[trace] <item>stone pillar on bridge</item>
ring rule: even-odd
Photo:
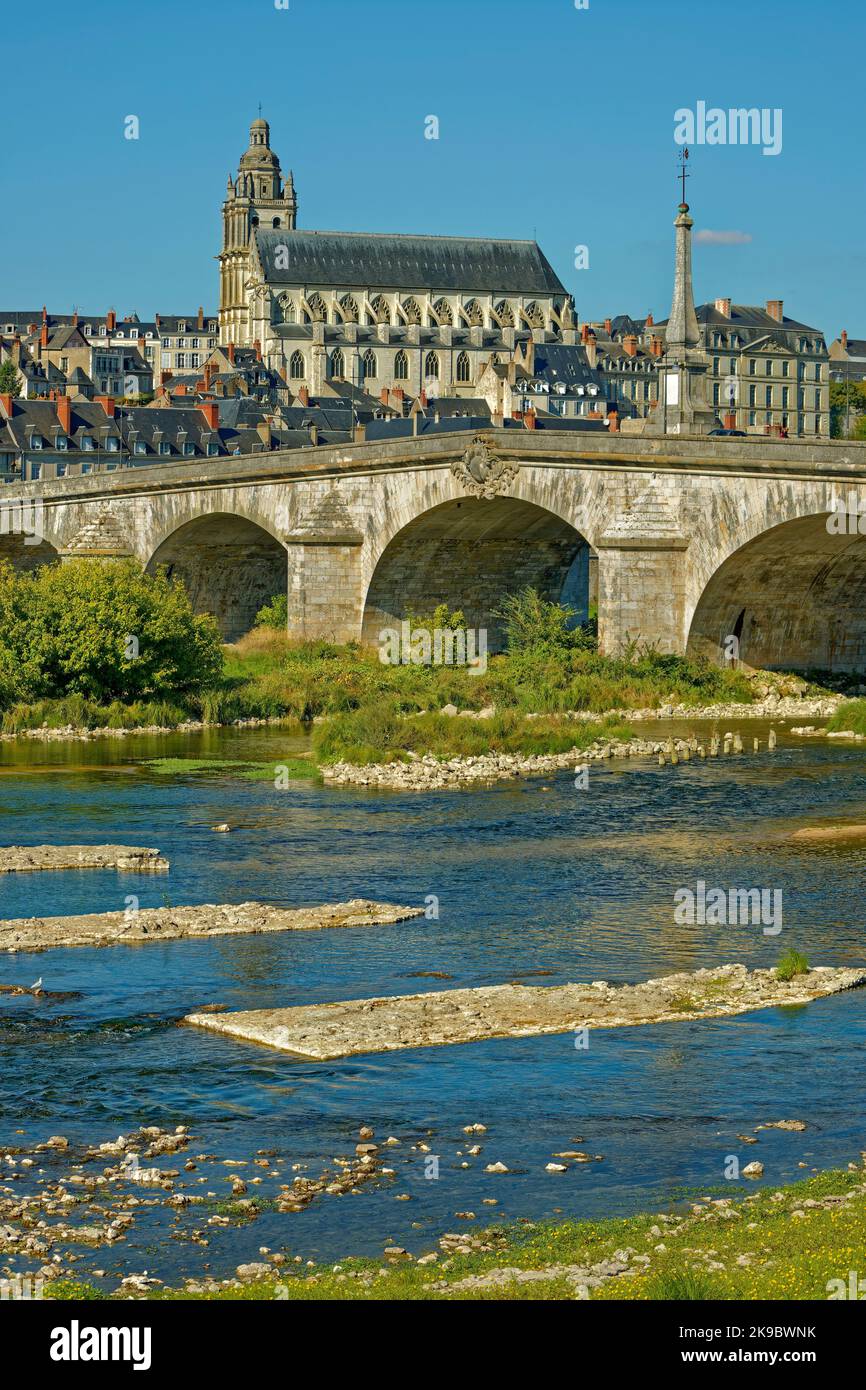
[[[668,496],[662,483],[654,479],[630,500],[625,498],[623,506],[597,542],[599,649],[602,655],[617,657],[630,642],[648,645],[668,654],[685,652],[686,551],[689,544],[674,508],[674,496]]]
[[[322,498],[309,517],[285,538],[288,555],[288,633],[290,637],[330,639],[339,642],[358,640],[361,633],[364,598],[361,563],[362,534],[357,530],[338,492],[334,490]]]

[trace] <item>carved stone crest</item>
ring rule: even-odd
[[[515,462],[498,458],[490,449],[484,438],[479,436],[474,439],[460,459],[453,461],[452,472],[469,494],[481,498],[491,499],[503,492],[513,481],[519,470],[519,465]]]

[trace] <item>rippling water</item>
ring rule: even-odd
[[[264,1216],[247,1228],[215,1233],[206,1257],[217,1274],[284,1242],[308,1258],[377,1252],[391,1238],[418,1253],[468,1209],[479,1217],[614,1214],[665,1203],[684,1186],[720,1185],[727,1154],[761,1158],[772,1182],[857,1157],[865,1136],[866,992],[738,1018],[592,1033],[589,1051],[576,1050],[572,1036],[498,1041],[315,1063],[175,1025],[180,1016],[209,1001],[240,1009],[534,979],[627,981],[734,960],[767,966],[789,945],[805,950],[813,964],[866,963],[863,888],[866,846],[791,846],[784,837],[801,823],[865,818],[863,749],[783,739],[777,752],[662,769],[648,763],[592,767],[589,791],[579,791],[569,773],[481,790],[414,796],[293,784],[287,791],[222,775],[158,776],[142,760],[165,755],[281,761],[299,745],[268,729],[76,745],[0,744],[0,842],[11,844],[120,842],[158,846],[172,860],[169,876],[149,877],[92,871],[0,877],[0,917],[122,909],[129,893],[146,906],[258,899],[291,906],[363,896],[416,904],[435,893],[441,917],[393,926],[0,957],[0,981],[80,993],[62,1002],[0,996],[0,1143],[36,1142],[54,1133],[96,1143],[143,1124],[189,1124],[196,1137],[190,1151],[247,1159],[262,1147],[311,1166],[352,1149],[361,1122],[404,1141],[389,1153],[398,1187],[320,1201],[300,1214]],[[757,927],[675,927],[673,893],[701,879],[712,885],[783,889],[784,930],[766,938]],[[88,1261],[113,1270],[147,1268],[164,1279],[201,1270],[202,1252],[162,1239],[164,1215],[140,1222],[128,1243]],[[557,1176],[543,1172],[553,1153],[576,1146],[605,1158]],[[766,1132],[746,1151],[735,1135],[779,1117],[808,1120],[806,1133]],[[466,1160],[463,1124],[487,1124],[481,1157]],[[409,1148],[421,1137],[441,1159],[439,1180],[424,1178],[424,1155]],[[495,1159],[514,1171],[495,1178],[482,1170]],[[234,833],[215,836],[209,826],[226,819]],[[426,971],[446,972],[451,981],[414,977]]]

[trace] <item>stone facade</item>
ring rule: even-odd
[[[220,334],[222,346],[259,344],[267,365],[280,372],[294,389],[305,385],[315,396],[329,379],[346,380],[375,394],[397,385],[413,395],[472,394],[481,368],[492,360],[509,361],[516,342],[534,335],[553,340],[574,329],[572,299],[535,243],[461,238],[298,231],[297,203],[291,174],[283,185],[278,158],[270,148],[268,124],[260,119],[252,124],[249,145],[223,204],[223,246],[220,255]]]

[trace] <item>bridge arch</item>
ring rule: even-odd
[[[0,535],[0,561],[7,561],[16,572],[25,573],[60,560],[59,548],[46,539],[13,532]]]
[[[687,652],[723,662],[726,640],[736,636],[740,660],[747,666],[784,670],[866,671],[866,537],[849,528],[839,535],[828,510],[792,518],[766,529],[730,553],[709,578],[698,598],[689,628]]]
[[[500,650],[504,642],[501,621],[494,615],[505,596],[531,584],[549,600],[569,602],[582,621],[587,615],[590,590],[590,547],[584,535],[559,514],[519,497],[499,496],[489,500],[463,495],[432,506],[403,525],[381,549],[365,594],[362,625],[363,640],[377,644],[381,629],[397,625],[409,616],[429,615],[440,603],[463,612],[470,627],[487,629],[490,651]]]
[[[216,619],[224,640],[235,641],[252,627],[256,612],[274,596],[287,593],[287,553],[285,545],[265,526],[235,511],[214,511],[175,525],[157,544],[145,566],[146,572],[153,573],[163,565],[171,578],[183,581],[196,613],[211,613]]]

